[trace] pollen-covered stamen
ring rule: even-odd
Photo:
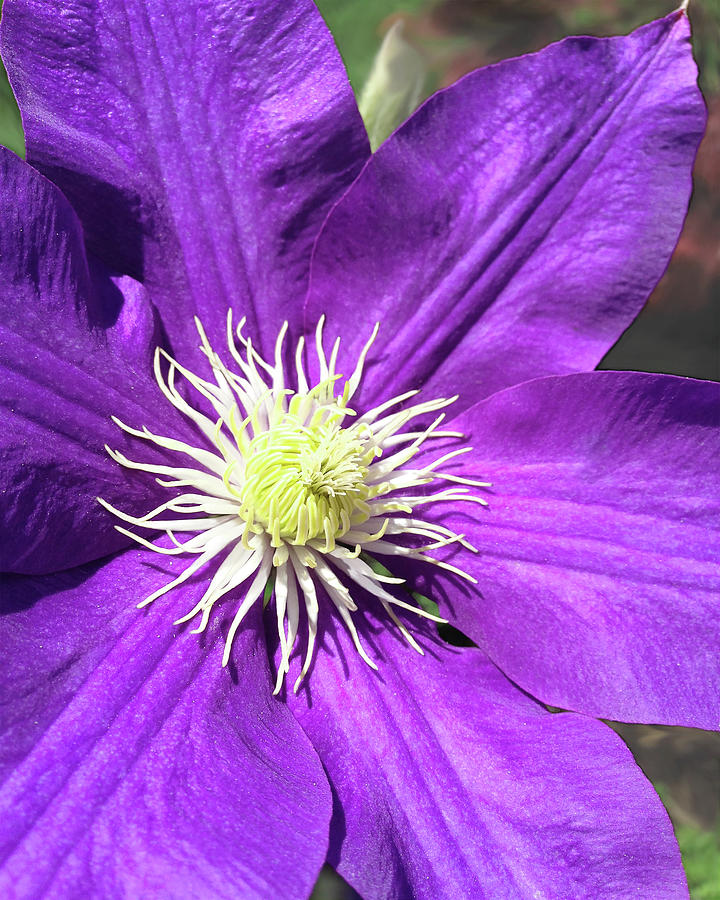
[[[314,427],[301,424],[296,417],[288,415],[271,429],[257,434],[241,452],[244,463],[243,484],[238,514],[247,521],[261,525],[271,536],[273,547],[279,547],[283,541],[301,545],[324,534],[332,541],[341,537],[360,516],[366,517],[363,504],[370,492],[365,482],[368,460],[367,450],[351,429],[343,429],[337,422],[331,421]]]
[[[327,358],[322,341],[323,319],[317,324],[314,345],[321,377],[311,388],[303,364],[304,338],[297,343],[291,389],[282,364],[287,322],[278,335],[272,364],[262,358],[242,331],[244,320],[234,329],[228,312],[227,329],[229,351],[236,369],[229,369],[212,348],[200,322],[196,320],[203,353],[212,367],[214,382],[201,378],[158,349],[154,369],[162,394],[198,431],[199,446],[114,421],[126,432],[180,457],[177,465],[144,464],[108,448],[111,457],[125,467],[153,473],[164,487],[188,489],[141,517],[130,516],[101,500],[105,508],[129,525],[166,534],[171,546],[160,545],[118,524],[117,529],[154,552],[195,557],[175,579],[140,602],[143,607],[207,569],[210,581],[195,605],[177,623],[200,617],[194,631],[205,630],[216,602],[236,591],[240,600],[224,647],[223,666],[228,662],[234,637],[249,609],[262,598],[271,576],[281,655],[275,690],[279,691],[289,670],[303,609],[308,639],[296,690],[311,666],[320,612],[318,587],[322,587],[366,663],[376,667],[363,648],[353,617],[362,591],[378,600],[392,622],[416,650],[423,652],[394,611],[395,607],[438,622],[444,621],[392,594],[402,580],[377,573],[363,558],[367,554],[405,557],[437,565],[472,581],[462,570],[427,553],[454,544],[474,551],[463,535],[417,516],[416,508],[442,501],[469,501],[485,505],[486,501],[469,490],[488,483],[438,470],[455,462],[468,448],[452,450],[420,468],[410,465],[427,441],[463,437],[456,432],[440,430],[445,410],[456,398],[435,400],[402,406],[418,393],[411,391],[391,399],[359,416],[349,405],[360,384],[365,360],[378,331],[376,326],[347,381],[336,372],[339,339]],[[178,376],[183,377],[199,398],[195,406],[175,387]],[[452,485],[430,494],[426,487],[440,481]],[[412,428],[412,422],[435,415],[430,425]]]

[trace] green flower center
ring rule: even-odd
[[[240,517],[260,525],[278,542],[282,539],[298,546],[322,536],[332,540],[339,538],[350,529],[351,525],[366,521],[370,513],[366,501],[370,493],[365,483],[369,464],[374,456],[374,448],[367,450],[353,429],[343,429],[336,421],[305,425],[293,417],[288,417],[268,431],[255,435],[244,452],[245,462]]]

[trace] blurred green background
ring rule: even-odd
[[[408,90],[387,115],[401,118],[424,97],[478,66],[531,51],[571,33],[618,34],[672,11],[672,4],[653,0],[608,0],[600,3],[578,0],[316,0],[335,38],[357,96],[361,97],[385,34],[402,19],[402,38],[390,49],[401,65],[394,71],[399,94],[406,79]],[[641,369],[720,380],[720,80],[720,0],[696,0],[689,5],[701,85],[709,108],[709,127],[696,166],[694,197],[685,231],[668,272],[652,296],[645,311],[603,361],[606,368]],[[720,900],[720,735],[693,730],[622,725],[616,727],[658,789],[672,817],[681,849],[693,900]],[[19,116],[4,72],[0,70],[0,143],[22,155],[24,146]],[[313,900],[347,900],[357,895],[329,870],[322,874]]]

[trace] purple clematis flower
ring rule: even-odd
[[[326,859],[366,898],[683,897],[688,893],[668,815],[619,738],[594,717],[719,728],[718,385],[671,376],[590,371],[636,315],[667,263],[682,224],[704,115],[682,10],[620,39],[575,38],[472,74],[430,100],[372,156],[333,41],[310,0],[206,0],[181,4],[155,0],[5,0],[1,48],[23,114],[29,163],[2,151],[0,253],[4,422],[2,433],[3,600],[0,627],[0,894],[4,897],[307,897]],[[452,647],[416,612],[410,590],[429,596],[477,646]],[[337,347],[306,352],[320,321]],[[246,322],[224,347],[228,309]],[[390,584],[373,558],[406,582]],[[173,624],[193,613],[199,630]]]

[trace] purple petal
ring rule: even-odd
[[[168,578],[140,552],[130,551],[104,565],[40,579],[10,578],[5,605],[14,610],[0,619],[0,656],[3,660],[0,694],[0,804],[4,811],[0,826],[0,894],[5,897],[182,897],[253,898],[308,896],[325,857],[331,801],[326,779],[310,744],[284,705],[271,696],[271,676],[259,618],[236,636],[233,668],[221,669],[222,641],[217,623],[204,636],[179,631],[171,622],[196,602],[198,587],[177,591],[141,612],[134,605]]]
[[[164,422],[159,390],[151,374],[152,349],[158,341],[152,311],[141,286],[128,277],[111,278],[86,257],[80,224],[61,191],[10,152],[0,148],[0,178],[3,196],[3,217],[0,232],[0,368],[3,384],[1,403],[4,418],[0,444],[0,491],[3,495],[1,548],[2,568],[23,572],[45,572],[64,568],[104,555],[128,542],[113,531],[114,521],[96,502],[98,494],[126,509],[147,512],[161,490],[152,482],[126,477],[120,467],[109,459],[103,445],[124,446],[120,430],[109,419],[113,414],[132,425]]]
[[[477,578],[479,584],[463,598],[452,587],[454,623],[483,647],[508,676],[537,698],[554,706],[615,720],[720,728],[720,473],[720,385],[665,376],[630,373],[600,372],[537,380],[503,392],[466,412],[452,426],[465,431],[475,450],[463,459],[464,475],[480,473],[493,483],[487,510],[449,510],[442,521],[467,535],[480,553],[464,553],[460,565]]]
[[[574,714],[551,714],[512,685],[477,649],[460,650],[422,639],[427,654],[422,658],[383,624],[364,637],[380,670],[376,675],[361,659],[341,628],[320,651],[306,690],[287,701],[320,755],[337,798],[328,861],[368,900],[375,898],[562,897],[613,898],[635,896],[670,898],[687,896],[678,850],[666,812],[623,744],[606,726]]]
[[[310,0],[285,0],[281,3],[213,0],[200,4],[139,0],[64,0],[61,10],[43,0],[16,0],[3,12],[2,51],[23,116],[29,160],[63,189],[82,219],[90,248],[108,265],[143,281],[160,309],[176,352],[184,357],[197,346],[192,317],[197,312],[211,328],[221,326],[230,303],[249,316],[250,331],[272,342],[284,315],[297,318],[305,290],[310,249],[324,215],[368,155],[367,139],[342,63],[324,23]]]
[[[363,396],[366,405],[424,383],[434,396],[459,394],[464,407],[500,389],[532,377],[592,369],[636,315],[665,268],[680,231],[690,191],[690,171],[706,117],[690,49],[687,17],[679,12],[624,37],[608,39],[571,38],[535,54],[477,71],[429,100],[377,153],[330,215],[315,250],[306,316],[309,326],[327,312],[329,333],[341,333],[347,343],[339,372],[351,367],[374,320],[380,321],[381,362],[369,371]]]

